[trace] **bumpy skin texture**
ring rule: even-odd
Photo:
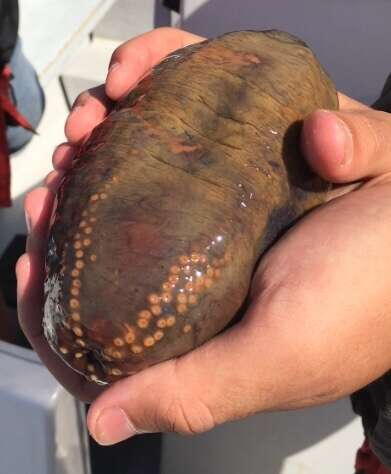
[[[228,34],[173,53],[154,69],[102,124],[95,129],[60,188],[48,247],[44,330],[51,347],[72,367],[95,382],[107,383],[136,372],[148,366],[184,353],[201,344],[224,328],[244,301],[255,264],[262,253],[278,234],[306,212],[324,201],[327,184],[314,177],[300,155],[298,141],[301,120],[317,108],[337,108],[337,95],[333,85],[306,45],[292,36],[278,31],[258,32],[243,31]]]

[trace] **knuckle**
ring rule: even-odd
[[[171,403],[166,413],[166,419],[165,426],[168,431],[179,433],[185,435],[193,435],[202,433],[211,429],[216,425],[213,414],[207,405],[200,400],[194,399],[185,400],[177,396]]]
[[[185,435],[193,435],[207,431],[215,427],[217,423],[212,409],[201,398],[196,392],[189,392],[189,387],[181,373],[181,359],[176,359],[174,363],[170,368],[171,388],[175,386],[175,390],[170,390],[166,397],[161,397],[159,410],[160,418],[156,412],[155,416],[160,419],[157,425],[162,427],[164,431],[179,433]]]

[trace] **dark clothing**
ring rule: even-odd
[[[364,430],[368,443],[358,452],[358,457],[363,454],[363,449],[370,449],[384,466],[390,470],[385,472],[391,472],[391,370],[381,377],[362,389],[352,395],[352,400],[353,410],[362,417]],[[379,99],[373,104],[373,108],[387,112],[391,112],[391,73],[385,84]],[[360,471],[366,474],[376,473],[377,471],[367,469]]]
[[[380,98],[374,103],[372,107],[377,110],[380,110],[391,113],[391,74],[390,74],[383,88]]]
[[[352,395],[353,410],[362,417],[365,434],[368,440],[368,448],[370,448],[382,464],[389,469],[391,469],[391,372],[388,373]],[[370,474],[371,470],[363,471],[366,474]]]
[[[356,474],[391,474],[391,471],[387,469],[384,465],[382,465],[378,459],[373,453],[370,447],[367,438],[364,442],[357,454],[356,462],[355,464]]]
[[[0,69],[10,61],[17,39],[19,17],[18,0],[0,0]]]

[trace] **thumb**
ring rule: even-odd
[[[90,432],[97,442],[104,445],[111,445],[139,433],[172,431],[183,434],[192,434],[204,432],[223,422],[246,416],[256,411],[262,403],[256,388],[256,375],[250,361],[254,361],[255,351],[258,345],[250,343],[253,337],[246,326],[240,323],[202,346],[182,357],[159,364],[118,382],[107,390],[94,402],[89,411],[87,421]]]
[[[377,177],[387,173],[391,172],[391,115],[384,112],[376,111],[363,107],[359,109],[334,112],[321,110],[314,112],[304,121],[302,135],[302,149],[311,167],[320,175],[331,182],[342,183]]]

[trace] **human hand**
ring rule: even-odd
[[[389,346],[391,297],[389,293],[391,260],[388,229],[391,221],[391,152],[391,121],[389,115],[371,110],[341,95],[341,112],[316,112],[305,121],[303,132],[303,149],[310,163],[322,176],[339,183],[366,180],[363,187],[332,202],[303,219],[264,257],[253,281],[250,307],[244,319],[238,324],[187,355],[155,366],[115,384],[94,401],[89,413],[88,422],[91,433],[100,443],[111,444],[138,432],[174,430],[183,433],[203,432],[219,423],[243,417],[262,410],[293,408],[327,402],[348,394],[384,373],[391,365]],[[22,326],[46,365],[67,388],[81,398],[90,399],[97,395],[85,390],[92,385],[65,367],[49,349],[41,333],[43,254],[48,219],[53,201],[51,189],[55,189],[61,170],[47,179],[48,188],[35,191],[26,198],[26,210],[32,222],[28,253],[18,262],[20,314]],[[73,144],[78,143],[107,112],[108,105],[92,97],[89,93],[81,109],[76,108],[67,123],[67,135]],[[139,76],[162,57],[146,51],[159,37],[153,32],[123,45],[121,53],[124,66],[136,56],[149,58]],[[121,66],[110,70],[106,90],[112,100],[119,98],[135,80],[120,72]],[[70,166],[74,145],[64,145],[55,152],[54,163],[57,168]],[[171,39],[180,33],[165,29],[169,46],[175,49],[182,45]],[[116,95],[109,85],[115,75],[122,78]],[[347,126],[347,135],[340,132],[337,123]],[[94,110],[94,122],[87,115],[87,110]]]

